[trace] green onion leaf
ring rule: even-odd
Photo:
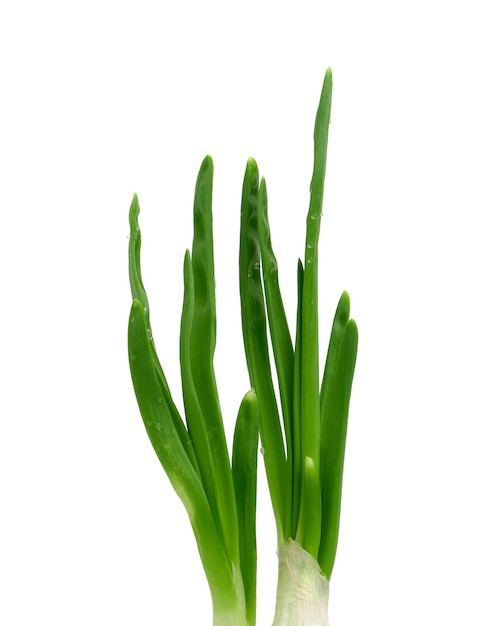
[[[330,579],[335,559],[339,529],[343,470],[349,405],[358,344],[358,331],[354,320],[349,320],[346,325],[332,383],[327,386],[324,391],[324,412],[322,420],[322,536],[318,560],[322,570],[326,576]]]
[[[320,426],[318,320],[318,247],[323,197],[332,92],[332,75],[330,69],[326,73],[315,123],[314,136],[314,165],[310,191],[310,203],[307,220],[303,297],[301,380],[301,433],[303,458],[310,457],[317,471],[320,466]],[[305,542],[309,545],[314,545],[320,530],[312,525],[316,518],[307,524]],[[302,495],[301,507],[310,505],[314,493],[320,494],[319,484],[318,489],[313,487],[307,498]],[[311,539],[307,536],[311,532]]]
[[[248,159],[242,192],[239,268],[242,326],[245,350],[251,385],[256,392],[259,401],[260,417],[260,433],[271,500],[277,526],[278,543],[282,544],[287,537],[284,536],[286,526],[286,499],[287,475],[284,445],[276,398],[273,386],[269,357],[265,308],[260,268],[260,253],[257,229],[259,175],[257,165],[253,159]]]
[[[293,457],[292,446],[293,439],[292,426],[294,382],[294,352],[291,338],[279,285],[278,266],[272,247],[268,216],[268,205],[266,183],[263,177],[259,186],[258,205],[258,231],[267,315],[279,387],[287,451],[287,482],[288,486],[286,492],[288,497],[286,523],[284,531],[286,538],[291,536],[292,480],[293,468]]]
[[[193,317],[190,340],[190,358],[193,381],[201,410],[202,409],[212,455],[214,489],[218,503],[218,520],[222,527],[227,551],[230,558],[235,565],[239,565],[238,524],[228,450],[224,430],[213,364],[213,358],[216,340],[216,319],[214,265],[212,225],[212,202],[213,168],[212,160],[208,155],[201,164],[196,184],[194,206],[194,231],[192,249],[192,263],[194,296]]]
[[[256,503],[257,481],[257,453],[259,434],[259,407],[256,395],[253,391],[249,391],[244,397],[239,409],[234,433],[232,463],[233,481],[238,515],[241,571],[245,590],[247,618],[249,624],[255,624],[256,616],[256,584],[257,562],[256,535]]]
[[[327,410],[326,401],[328,394],[328,390],[332,387],[337,367],[340,351],[345,330],[350,317],[350,301],[348,293],[344,291],[341,296],[337,307],[332,326],[331,332],[322,382],[320,398],[320,419],[322,424],[323,417]]]
[[[184,295],[180,334],[180,358],[183,398],[188,430],[197,459],[203,484],[216,522],[220,525],[217,501],[216,485],[214,481],[214,467],[207,429],[202,409],[199,402],[194,383],[192,374],[190,345],[191,339],[191,331],[193,322],[194,298],[193,273],[189,251],[186,251],[184,262]]]
[[[297,268],[297,303],[296,332],[294,358],[294,383],[292,445],[293,455],[292,510],[291,529],[291,537],[297,538],[297,531],[299,515],[303,468],[303,464],[301,448],[301,359],[302,351],[301,347],[303,291],[304,268],[299,258]]]

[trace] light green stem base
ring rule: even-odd
[[[221,585],[223,580],[219,579],[219,585],[216,585],[213,578],[210,579],[213,581],[211,592],[213,607],[213,626],[254,626],[254,624],[250,625],[247,619],[245,608],[245,597],[244,586],[240,570],[233,567],[232,585]]]
[[[316,560],[297,543],[290,538],[278,552],[279,568],[275,616],[272,626],[328,626],[328,615],[329,581],[322,573]]]
[[[213,626],[248,626],[248,623],[244,614],[241,610],[235,609],[236,610],[231,610],[219,612],[214,611],[213,618]]]

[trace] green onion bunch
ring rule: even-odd
[[[176,407],[157,356],[149,318],[149,306],[140,271],[141,234],[138,223],[139,205],[135,195],[130,210],[129,274],[133,300],[128,329],[129,362],[135,392],[147,433],[160,461],[188,512],[211,592],[214,625],[256,624],[256,487],[258,438],[262,447],[270,495],[276,523],[279,563],[275,625],[327,624],[328,583],[333,569],[338,539],[342,480],[349,403],[359,335],[351,317],[348,293],[342,293],[334,318],[322,380],[320,380],[318,336],[318,252],[332,92],[332,75],[329,68],[325,77],[314,129],[314,164],[307,221],[304,261],[298,260],[296,328],[293,342],[280,291],[277,261],[271,244],[265,178],[260,178],[256,161],[248,159],[242,192],[239,266],[242,330],[251,390],[244,395],[236,421],[231,462],[225,436],[213,365],[216,336],[216,322],[212,214],[213,163],[209,156],[203,160],[195,187],[193,243],[184,260],[184,291],[180,335],[180,360],[185,421]],[[274,387],[270,359],[270,346],[278,382],[278,394]]]

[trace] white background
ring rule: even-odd
[[[191,243],[191,212],[195,175],[208,152],[215,159],[214,208],[218,319],[216,370],[229,441],[238,405],[248,385],[240,330],[237,269],[240,190],[247,157],[255,156],[268,184],[270,220],[286,307],[294,324],[296,258],[302,254],[312,157],[313,124],[325,68],[333,67],[334,91],[320,257],[320,308],[322,360],[335,307],[341,291],[348,288],[361,337],[348,434],[340,544],[331,586],[330,621],[337,626],[501,625],[501,476],[500,319],[501,20],[498,1],[477,0],[252,2],[47,2],[2,2],[0,10],[1,385],[0,402],[0,624],[13,625],[210,624],[210,597],[186,515],[154,455],[141,422],[128,372],[126,331],[130,300],[127,270],[128,210],[134,191],[139,195],[143,236],[143,277],[149,293],[156,344],[175,397],[181,405],[178,357],[183,252]],[[258,625],[272,622],[276,577],[275,537],[264,472],[260,465]]]

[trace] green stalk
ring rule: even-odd
[[[296,333],[294,359],[293,426],[292,432],[293,438],[292,446],[293,454],[292,511],[291,530],[291,537],[297,538],[299,515],[301,496],[301,486],[303,470],[303,466],[301,447],[301,363],[302,351],[301,347],[302,341],[302,320],[303,288],[304,270],[301,260],[298,260],[297,273],[297,289],[298,297],[297,302]]]
[[[256,584],[257,562],[256,535],[256,503],[257,481],[257,451],[259,435],[259,407],[256,395],[252,390],[245,395],[238,413],[234,436],[232,462],[233,481],[236,501],[239,527],[240,560],[243,581],[245,592],[247,619],[249,624],[255,624],[256,618]]]
[[[278,264],[272,247],[268,216],[268,204],[266,182],[263,177],[259,186],[258,203],[258,235],[262,265],[263,279],[267,314],[279,387],[286,444],[287,462],[287,512],[284,530],[285,537],[290,537],[292,532],[291,526],[292,514],[292,491],[291,487],[293,480],[293,423],[294,373],[294,351],[279,285]]]
[[[339,344],[339,348],[329,349],[326,364],[321,405],[323,409],[321,415],[322,474],[321,478],[322,490],[322,535],[319,553],[319,563],[326,576],[330,579],[336,554],[339,531],[343,473],[350,396],[356,360],[358,341],[358,330],[354,320],[347,321],[342,332],[336,333],[336,319],[334,320],[331,343]],[[338,310],[344,305],[343,294]],[[347,315],[349,317],[349,298]],[[344,320],[339,323],[341,328]]]
[[[193,317],[190,340],[190,356],[193,381],[206,426],[212,458],[214,491],[217,499],[218,521],[223,529],[227,553],[235,566],[239,566],[238,525],[236,507],[227,445],[225,436],[214,371],[213,360],[216,338],[216,321],[214,265],[212,225],[212,200],[213,166],[212,160],[208,155],[201,165],[196,185],[194,207],[194,232],[192,250],[193,287],[194,295]]]
[[[258,397],[260,413],[260,433],[271,500],[276,522],[279,546],[285,541],[286,515],[286,505],[287,471],[283,439],[276,399],[272,380],[268,350],[266,316],[260,268],[260,254],[257,227],[259,177],[257,165],[253,159],[249,159],[245,173],[242,194],[240,241],[239,272],[243,339],[251,384]]]
[[[194,306],[194,294],[193,273],[190,255],[188,250],[185,255],[184,266],[184,295],[180,334],[180,360],[183,397],[188,431],[198,463],[203,484],[212,511],[218,526],[222,530],[218,510],[218,502],[214,477],[214,467],[211,449],[205,419],[197,394],[192,372],[191,355],[191,331],[193,326]]]
[[[303,518],[314,507],[304,531],[304,545],[313,557],[317,559],[321,530],[319,525],[321,505],[321,493],[319,480],[314,479],[319,476],[320,462],[320,421],[319,378],[318,321],[318,246],[322,209],[329,125],[332,94],[332,75],[329,69],[325,77],[315,123],[314,138],[314,167],[310,190],[310,203],[307,220],[303,298],[301,379],[301,438],[303,459],[309,458],[308,465],[310,469],[307,479],[303,483],[305,488],[301,496],[301,508],[308,507],[303,513]]]

